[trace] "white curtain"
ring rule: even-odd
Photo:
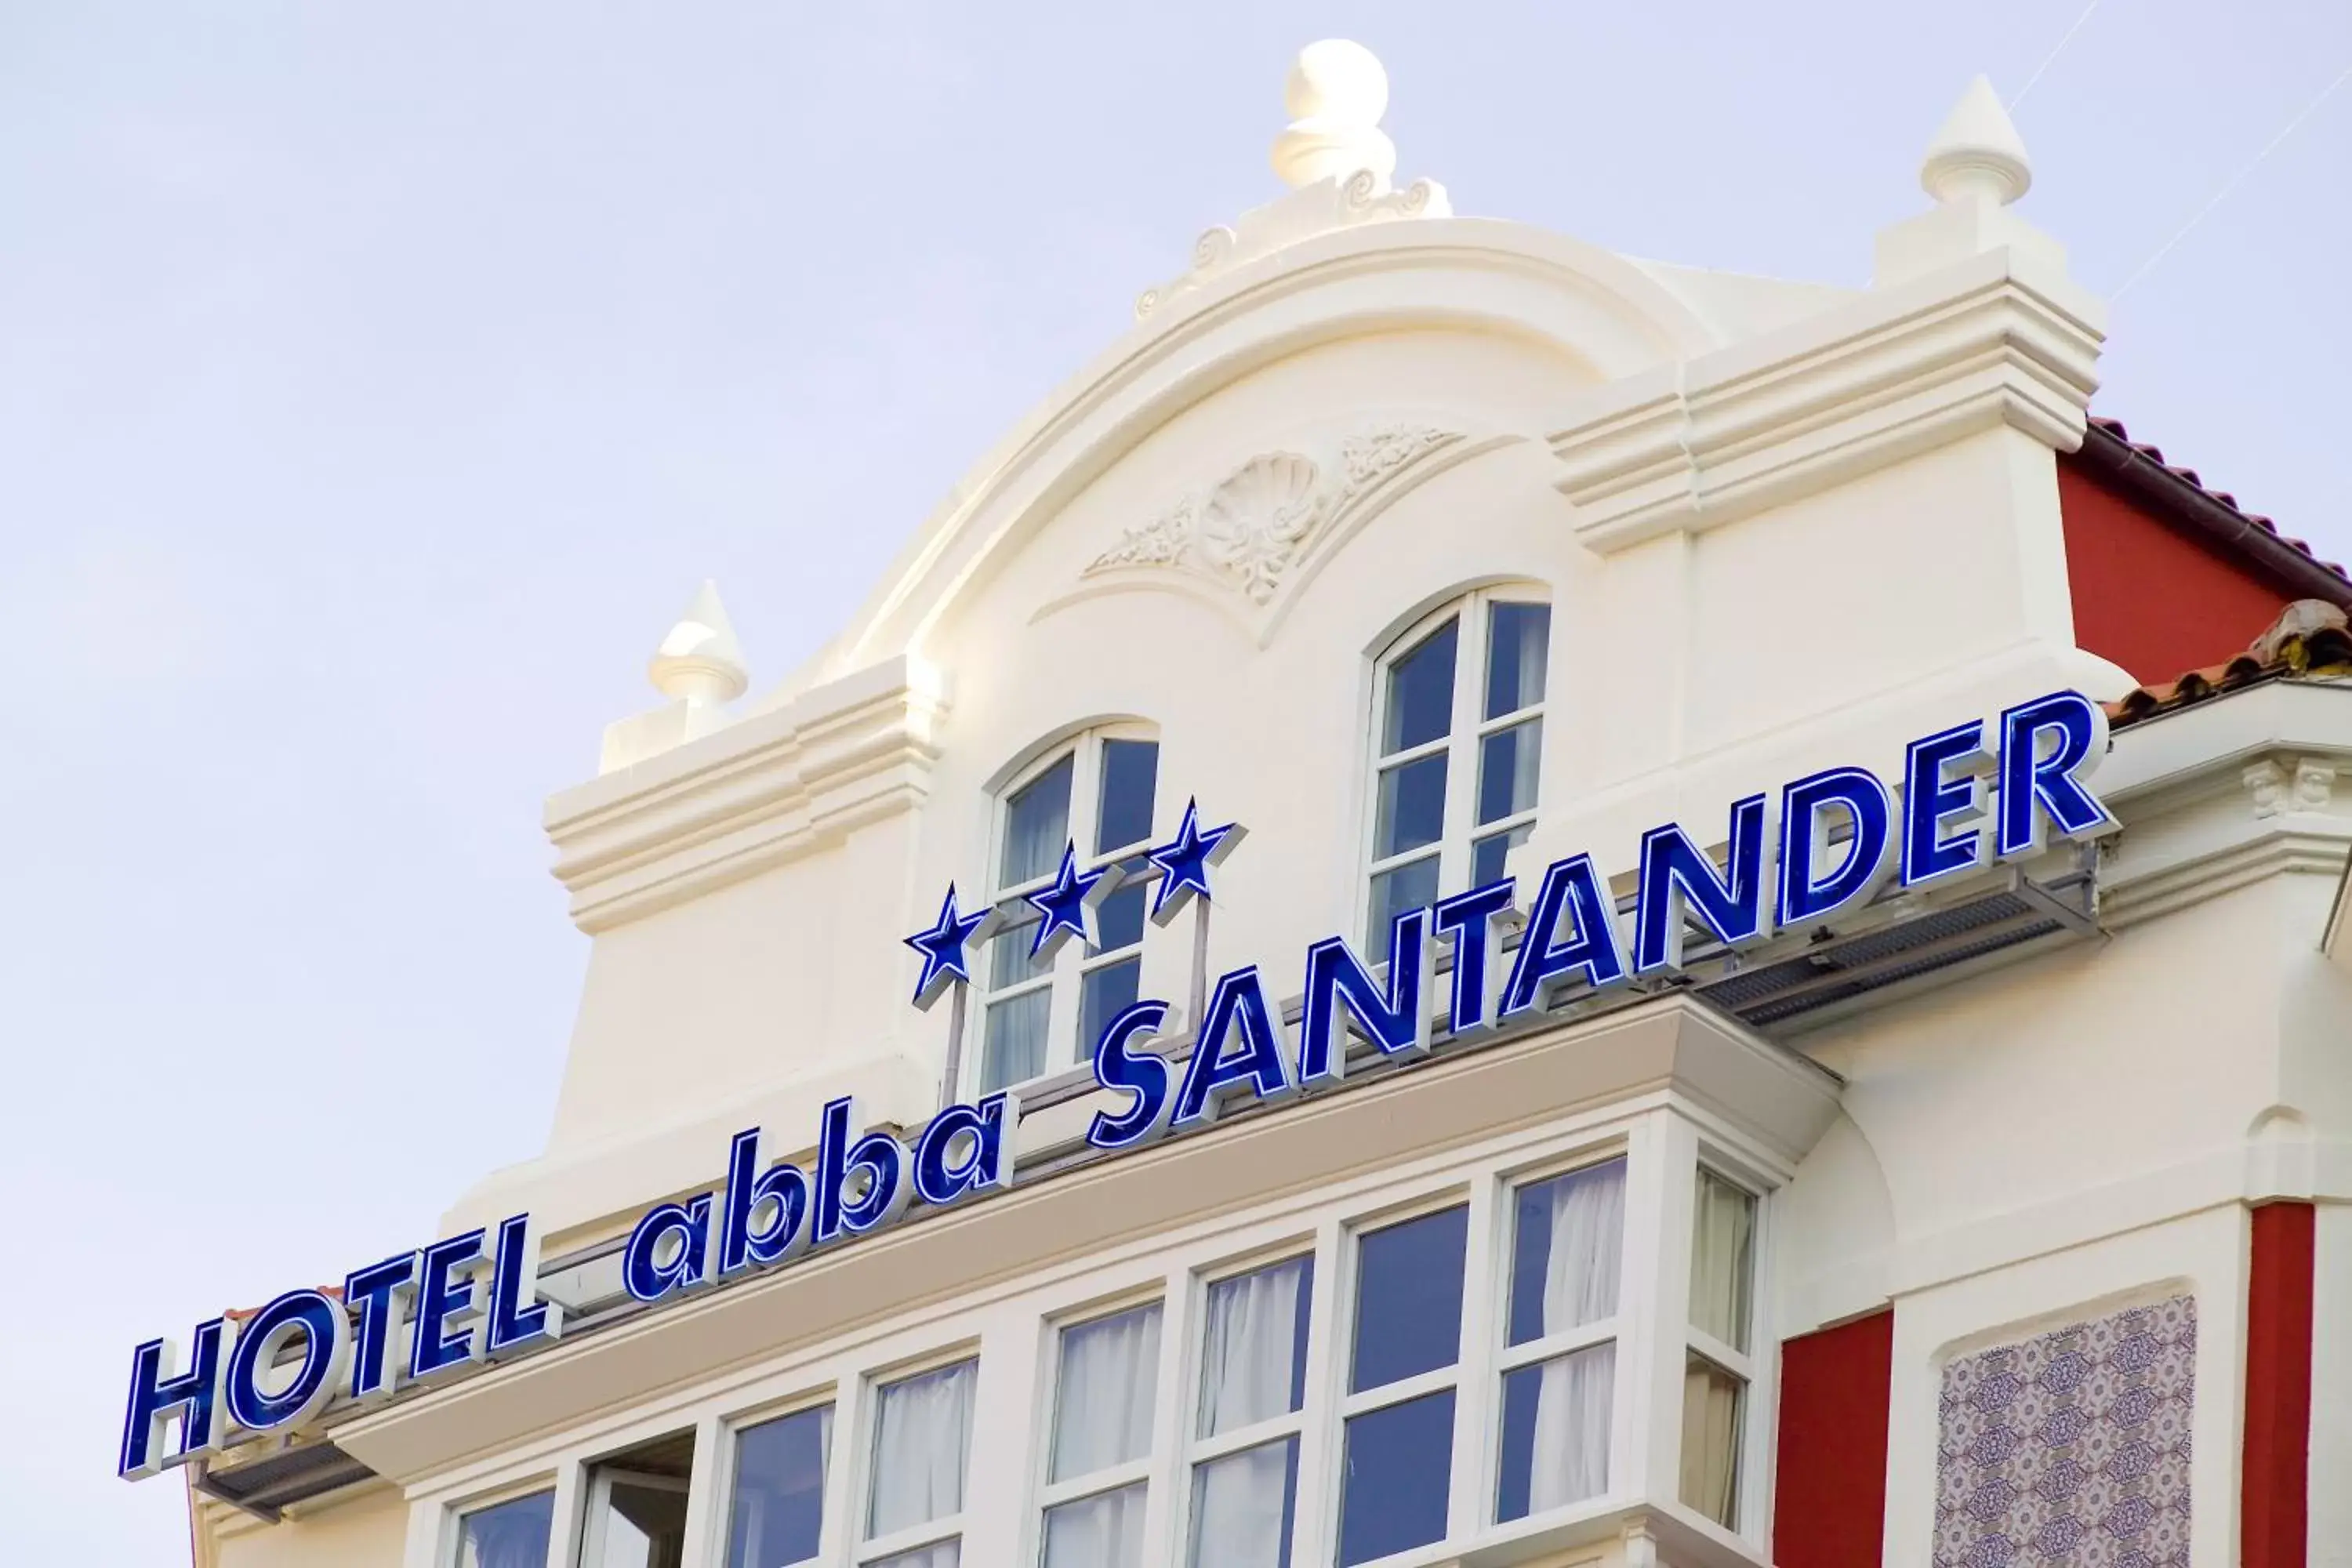
[[[1622,1160],[1566,1175],[1552,1185],[1543,1300],[1542,1333],[1559,1332],[1613,1316],[1617,1310],[1622,1267],[1625,1165]]]
[[[967,1362],[880,1388],[876,1432],[868,1538],[877,1538],[961,1512],[970,1439],[977,1363]]]
[[[1546,1363],[1540,1370],[1528,1494],[1529,1511],[1538,1512],[1600,1495],[1607,1489],[1615,1346],[1610,1342]]]
[[[1679,1494],[1683,1501],[1727,1528],[1734,1528],[1738,1489],[1738,1469],[1744,1385],[1737,1378],[1695,1355],[1688,1359],[1685,1384]]]
[[[1064,1330],[1062,1333],[1050,1479],[1064,1481],[1143,1457],[1150,1448],[1161,1313],[1157,1305]]]
[[[929,1546],[869,1563],[865,1568],[960,1568],[960,1540],[950,1539]]]
[[[1748,1350],[1755,1198],[1704,1168],[1697,1176],[1691,1261],[1690,1319],[1692,1325],[1743,1353]]]
[[[990,1003],[986,1010],[982,1092],[988,1093],[1042,1075],[1045,1066],[1052,997],[1051,987],[1042,987],[1006,1000]],[[1030,935],[1025,930],[1016,935],[1025,943]]]
[[[1297,1438],[1285,1438],[1199,1466],[1195,1472],[1191,1555],[1192,1568],[1280,1568],[1288,1500],[1288,1475]]]
[[[1297,1317],[1307,1276],[1307,1260],[1296,1259],[1251,1274],[1214,1283],[1208,1293],[1198,1435],[1213,1436],[1291,1412]]]
[[[1146,1486],[1139,1484],[1054,1508],[1046,1517],[1044,1568],[1140,1568],[1143,1546]]]

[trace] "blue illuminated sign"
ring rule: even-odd
[[[1980,720],[1935,732],[1908,746],[1899,792],[1859,766],[1827,769],[1731,805],[1722,863],[1677,823],[1642,836],[1629,931],[1590,855],[1573,854],[1545,868],[1521,921],[1517,881],[1507,878],[1402,914],[1372,963],[1337,934],[1308,947],[1296,1040],[1255,964],[1221,974],[1208,989],[1191,1053],[1180,1060],[1151,1047],[1173,1010],[1165,1000],[1139,1000],[1106,1023],[1091,1054],[1096,1085],[1112,1098],[1085,1131],[1094,1149],[1120,1152],[1213,1121],[1223,1112],[1338,1084],[1352,1033],[1388,1060],[1425,1056],[1440,1010],[1454,1041],[1540,1013],[1569,990],[1596,993],[1677,969],[1693,929],[1732,949],[1813,925],[1870,900],[1890,879],[1913,889],[2105,829],[2114,819],[2082,782],[2107,748],[2104,712],[2071,690],[2009,709],[1990,734]],[[562,1329],[560,1305],[537,1300],[538,1243],[529,1215],[521,1215],[354,1270],[339,1290],[294,1289],[238,1321],[218,1317],[195,1327],[185,1351],[159,1339],[134,1351],[117,1472],[133,1478],[313,1419],[333,1401],[363,1402],[552,1341]],[[647,1304],[781,1264],[884,1227],[917,1204],[941,1208],[1011,1184],[1018,1100],[1005,1092],[945,1107],[912,1137],[866,1124],[848,1097],[823,1107],[814,1168],[761,1160],[759,1128],[735,1136],[719,1188],[646,1211],[621,1253],[627,1293]],[[1174,838],[1148,849],[1156,922],[1213,900],[1209,874],[1244,837],[1239,824],[1208,827],[1189,802]],[[932,926],[904,940],[921,960],[913,1002],[957,997],[951,1037],[961,1037],[970,946],[995,931],[998,911],[961,912],[951,885]],[[1040,917],[1030,952],[1044,959],[1070,940],[1091,943],[1090,920],[1122,872],[1082,869],[1070,845],[1053,884],[1026,897]],[[1444,986],[1437,976],[1440,943],[1454,961]]]

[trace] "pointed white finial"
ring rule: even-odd
[[[1378,126],[1388,104],[1389,84],[1383,66],[1367,47],[1350,40],[1334,38],[1313,43],[1301,50],[1288,75],[1285,97],[1293,122],[1274,142],[1271,159],[1275,172],[1295,189],[1334,176],[1344,178],[1369,169],[1384,186],[1396,167],[1396,148]]]
[[[648,667],[652,682],[666,698],[695,703],[723,703],[740,696],[748,688],[749,673],[737,636],[719,599],[714,581],[705,579],[679,620],[663,639]]]
[[[1972,198],[1985,198],[2003,207],[2021,198],[2031,185],[2032,172],[2025,146],[1986,76],[1979,75],[1970,83],[1931,143],[1921,168],[1921,185],[1939,203],[1957,205]]]

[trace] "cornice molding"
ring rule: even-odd
[[[805,693],[784,706],[551,798],[545,827],[558,852],[554,873],[569,892],[573,923],[592,935],[835,843],[853,829],[914,808],[926,798],[939,750],[935,734],[948,705],[940,676],[919,661],[900,656]]]
[[[1673,532],[1697,533],[1799,499],[1979,431],[2008,425],[2058,450],[2081,445],[2103,332],[2097,303],[2036,260],[2002,248],[1864,298],[1794,326],[1634,378],[1613,387],[1605,406],[1548,438],[1563,471],[1556,484],[1578,507],[1573,528],[1580,542],[1604,555]]]

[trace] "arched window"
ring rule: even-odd
[[[1499,878],[1508,849],[1528,838],[1537,806],[1551,608],[1528,590],[1505,588],[1471,593],[1401,636],[1381,661],[1374,702],[1367,941],[1376,947],[1384,942],[1393,918],[1438,898]]]
[[[1152,868],[1141,852],[1153,839],[1158,741],[1139,727],[1117,726],[1087,731],[1047,752],[1000,794],[996,808],[990,900],[1003,911],[1004,925],[990,943],[980,975],[982,989],[977,1089],[983,1094],[1072,1066],[1107,1022],[1140,995],[1141,951]],[[1056,954],[1033,960],[1030,952],[1041,916],[1024,897],[1054,883],[1066,847],[1074,847],[1082,868],[1116,868],[1121,882],[1097,907],[1093,922],[1097,946],[1066,942]]]

